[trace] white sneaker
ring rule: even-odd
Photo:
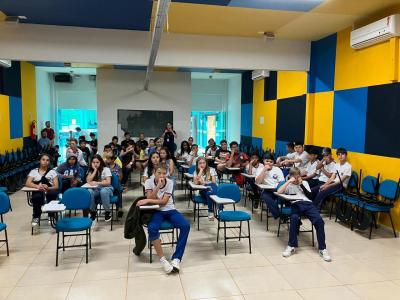
[[[285,250],[283,251],[282,256],[284,257],[288,257],[292,255],[295,251],[295,247],[287,246]]]
[[[331,262],[332,258],[331,260],[331,257],[328,252],[327,249],[323,249],[325,250],[319,250],[319,253],[323,260],[327,262]]]
[[[173,267],[174,272],[175,272],[179,273],[180,269],[180,260],[176,258],[172,260],[171,263],[171,264]]]
[[[174,268],[171,264],[166,258],[162,258],[161,260],[160,258],[160,261],[166,274],[170,274],[173,270]]]
[[[209,222],[210,221],[214,221],[214,216],[213,212],[209,212],[208,215]]]
[[[31,223],[32,227],[34,227],[38,226],[39,222],[39,218],[33,218]]]

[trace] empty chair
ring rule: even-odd
[[[9,257],[9,248],[7,230],[7,225],[4,223],[3,218],[3,214],[6,214],[10,209],[10,200],[7,194],[3,192],[0,192],[0,231],[4,231],[5,237],[5,239],[4,240],[0,240],[0,242],[5,242],[6,244],[7,257],[8,255]]]

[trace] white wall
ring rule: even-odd
[[[52,124],[54,129],[54,114],[52,113],[52,109],[53,105],[51,99],[52,99],[51,94],[50,80],[49,73],[44,71],[38,70],[36,68],[36,96],[37,116],[38,120],[37,121],[37,126],[39,130],[45,127],[45,122],[49,120]]]
[[[240,142],[241,113],[241,75],[237,76],[229,79],[228,82],[228,91],[227,112],[228,110],[227,117],[227,141],[235,141]]]
[[[97,109],[97,103],[96,82],[93,80],[89,80],[89,75],[81,75],[80,78],[73,77],[73,83],[54,82],[54,93],[57,103],[57,108],[74,109]]]
[[[147,65],[151,40],[151,32],[124,30],[111,30],[91,28],[70,27],[30,24],[9,24],[3,21],[0,25],[0,58],[27,61],[44,61],[134,65]],[[305,71],[309,70],[310,52],[310,41],[292,41],[276,39],[267,43],[261,38],[179,34],[169,33],[163,35],[161,40],[159,54],[157,58],[157,65],[161,66],[182,67],[195,67],[225,69],[236,69],[249,70],[258,69],[281,70],[294,70]]]
[[[189,137],[190,127],[191,103],[191,77],[190,73],[176,72],[154,72],[150,84],[149,91],[144,91],[143,87],[145,75],[144,71],[136,71],[109,69],[98,69],[97,76],[97,104],[99,145],[99,149],[102,149],[103,145],[109,142],[112,136],[117,134],[117,110],[122,109],[145,110],[172,110],[174,113],[174,127],[178,134],[177,145],[182,139]]]
[[[227,80],[221,79],[198,79],[192,78],[192,111],[224,111],[226,106],[227,98]]]

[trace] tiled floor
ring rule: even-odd
[[[54,231],[45,223],[34,236],[30,236],[30,222],[31,208],[27,205],[24,192],[18,192],[11,197],[14,210],[4,217],[9,229],[10,257],[6,257],[4,244],[0,249],[0,299],[147,299],[251,299],[341,299],[400,299],[400,240],[393,238],[389,230],[380,227],[371,240],[367,240],[366,233],[351,232],[348,227],[325,218],[327,244],[334,261],[328,264],[320,259],[316,249],[311,247],[310,233],[300,234],[300,247],[295,255],[285,259],[280,255],[287,242],[287,230],[284,226],[280,238],[276,237],[276,221],[270,221],[270,231],[266,231],[265,219],[261,223],[258,210],[254,215],[251,225],[253,253],[249,255],[247,241],[228,241],[228,256],[223,255],[223,243],[216,244],[216,223],[202,218],[200,232],[193,225],[180,274],[164,275],[156,257],[153,264],[149,264],[149,252],[146,248],[140,257],[134,256],[131,251],[134,241],[123,239],[123,224],[118,224],[111,233],[109,225],[101,221],[93,227],[93,241],[87,265],[84,260],[84,250],[77,249],[60,252],[60,266],[55,268],[55,247],[56,241]],[[184,192],[177,190],[177,206],[192,223],[192,210],[188,209]],[[141,194],[141,188],[131,189],[124,194],[125,211],[133,199]],[[171,248],[166,248],[166,253],[171,254]],[[245,209],[242,204],[239,209]]]

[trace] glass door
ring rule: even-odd
[[[198,144],[200,149],[205,149],[206,145],[207,146],[208,139],[213,138],[218,145],[220,141],[225,138],[225,113],[221,112],[213,112],[193,111],[191,119],[191,136],[193,136],[196,144]]]

